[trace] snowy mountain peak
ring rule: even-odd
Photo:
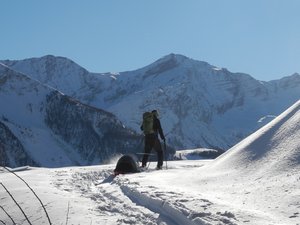
[[[32,80],[27,76],[21,73],[17,72],[13,70],[7,66],[1,63],[0,64],[0,78],[3,80],[0,80],[0,85],[4,85],[8,80],[25,80],[31,82]],[[11,85],[10,88],[14,88],[15,87]],[[18,90],[16,87],[16,91],[20,91],[22,90]]]
[[[86,70],[77,64],[73,61],[67,58],[63,57],[50,55],[48,55],[38,58],[32,58],[21,60],[6,60],[0,61],[1,62],[9,67],[13,68],[16,71],[21,72],[28,75],[33,76],[39,80],[42,78],[50,80],[54,76],[64,76],[68,75],[72,72],[77,72],[74,74],[78,74],[78,72],[87,73],[87,70]]]
[[[16,61],[18,60],[13,61],[7,60],[1,62],[14,70],[30,76],[30,77],[56,89],[67,93],[72,92],[71,95],[75,94],[73,93],[74,86],[79,89],[84,86],[88,76],[89,72],[71,60],[64,57],[59,57],[51,55],[47,55],[40,58],[33,58],[22,60]]]
[[[294,77],[298,77],[299,79],[300,75],[299,73],[295,73],[290,76]]]
[[[186,68],[186,69],[201,68],[204,70],[210,70],[217,67],[212,66],[206,62],[200,61],[195,60],[191,58],[189,58],[183,55],[171,53],[171,54],[165,56],[148,66],[149,68],[153,70],[154,68],[156,69],[156,73],[161,73],[166,71],[171,70],[177,67]]]
[[[168,61],[172,60],[173,61],[178,61],[176,62],[181,63],[187,60],[189,60],[189,58],[185,56],[184,55],[171,53],[171,54],[165,56],[158,60],[159,61]]]
[[[300,84],[300,75],[298,73],[294,73],[293,75],[285,77],[277,81],[278,85],[278,87],[282,88],[283,89],[294,88],[298,88]]]

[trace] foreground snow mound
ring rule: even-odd
[[[212,165],[214,170],[232,170],[239,171],[247,169],[247,170],[251,169],[254,172],[268,173],[266,172],[283,173],[294,171],[299,171],[300,161],[300,100],[271,122],[236,145],[224,154],[219,157]]]

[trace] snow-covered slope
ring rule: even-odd
[[[239,143],[217,159],[209,161],[174,161],[168,162],[168,169],[158,171],[151,169],[155,164],[151,164],[149,170],[141,173],[122,175],[115,177],[111,175],[115,165],[53,169],[33,168],[29,170],[17,173],[28,182],[42,200],[53,224],[107,224],[111,225],[120,224],[201,225],[298,225],[300,220],[300,178],[299,174],[300,166],[300,150],[299,146],[300,130],[300,100],[273,121]],[[37,199],[19,179],[5,170],[0,168],[0,181],[20,205],[31,222],[35,224],[49,224],[46,215]],[[0,219],[5,224],[13,224],[12,218],[16,224],[26,224],[24,216],[4,188],[0,186]]]
[[[134,71],[122,72],[115,74],[108,73],[104,74],[90,73],[67,58],[48,56],[18,61],[1,61],[8,66],[48,85],[87,104],[104,109],[116,115],[128,127],[140,132],[141,115],[145,110],[159,109],[164,130],[167,135],[167,142],[178,149],[203,147],[227,149],[266,123],[263,118],[271,119],[278,115],[300,98],[300,74],[295,74],[277,81],[264,82],[256,80],[247,74],[239,73],[232,73],[223,68],[218,68],[207,63],[191,59],[181,55],[170,54],[143,68]]]
[[[258,131],[254,133],[239,143],[222,155],[213,163],[214,170],[217,169],[221,171],[228,170],[232,170],[242,172],[250,171],[253,173],[263,175],[270,173],[274,173],[278,174],[287,172],[292,174],[299,172],[300,160],[300,101],[297,102],[283,113]]]
[[[83,165],[99,163],[110,158],[114,154],[135,151],[140,142],[141,137],[138,136],[131,131],[124,128],[122,123],[112,114],[104,111],[81,103],[43,84],[5,66],[0,63],[0,131],[1,135],[0,140],[0,145],[1,165],[18,166],[27,164],[51,167],[73,165]]]
[[[20,72],[49,86],[79,100],[84,100],[85,103],[89,103],[91,98],[92,100],[96,94],[102,91],[103,87],[102,81],[92,74],[72,61],[64,57],[57,57],[50,55],[39,58],[32,58],[18,61],[12,61],[8,60],[2,61],[2,63],[16,71]]]

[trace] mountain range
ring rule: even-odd
[[[13,167],[24,165],[55,167],[60,166],[83,165],[98,164],[110,159],[114,154],[118,154],[132,152],[136,152],[141,142],[141,136],[130,130],[125,128],[121,122],[112,114],[103,110],[83,104],[72,98],[21,73],[17,72],[0,63],[0,103],[1,107],[0,124],[0,164]]]
[[[224,68],[219,68],[204,62],[192,59],[182,55],[170,54],[149,65],[137,70],[117,73],[91,73],[71,60],[63,57],[47,56],[22,60],[0,60],[0,106],[0,132],[14,140],[13,151],[8,151],[8,138],[1,138],[0,155],[20,151],[32,157],[23,157],[39,165],[54,166],[62,164],[92,164],[103,161],[116,152],[125,152],[142,151],[140,129],[143,112],[158,109],[160,113],[160,119],[169,145],[176,149],[187,149],[203,147],[226,150],[273,119],[300,98],[300,75],[296,73],[278,80],[268,81],[260,81],[244,73],[233,73]],[[105,125],[104,130],[112,129],[104,135],[99,123]],[[43,153],[47,155],[48,162],[41,160]],[[47,146],[56,142],[55,147]],[[54,156],[53,162],[48,161]],[[41,156],[35,157],[37,152]],[[31,134],[35,138],[29,138]],[[108,135],[112,140],[107,139]]]

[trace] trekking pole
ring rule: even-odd
[[[142,145],[144,141],[144,136],[141,136],[141,140],[138,146],[138,148],[139,150]],[[140,162],[142,162],[143,155],[141,153],[141,157],[139,159]],[[140,153],[136,153],[137,155]]]
[[[148,169],[149,169],[151,161],[149,161],[147,168]]]
[[[164,139],[164,147],[165,159],[166,165],[166,169],[168,169],[167,164],[167,160],[166,147],[166,142]]]

